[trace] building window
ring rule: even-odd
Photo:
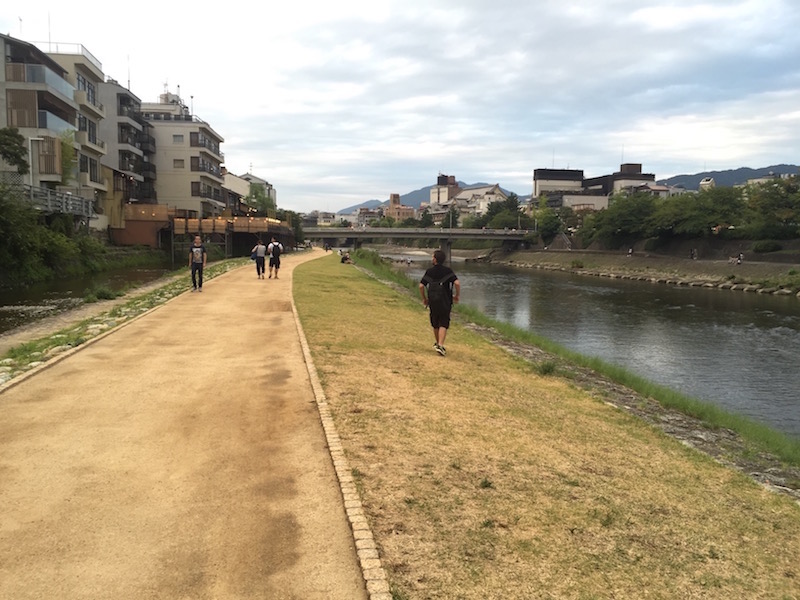
[[[173,143],[176,144],[183,144],[184,142],[184,138],[183,134],[173,134]]]
[[[183,169],[184,167],[184,159],[173,159],[173,168],[178,169]]]
[[[191,181],[191,195],[194,196],[200,196],[201,194],[200,186],[200,182],[193,181],[192,183]]]

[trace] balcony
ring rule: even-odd
[[[108,187],[105,179],[98,176],[92,176],[87,172],[80,172],[79,175],[80,186],[102,191],[107,191]]]
[[[38,129],[46,129],[53,132],[58,135],[70,131],[77,131],[76,127],[70,123],[45,110],[38,110]]]
[[[105,142],[94,137],[90,137],[86,131],[75,131],[75,141],[83,147],[90,149],[99,154],[106,155],[106,147]]]
[[[105,118],[105,111],[104,107],[101,103],[93,101],[89,98],[88,93],[84,90],[76,90],[74,96],[75,100],[81,109],[87,112],[96,118],[101,119]]]
[[[75,88],[67,81],[48,68],[43,65],[19,63],[6,63],[6,82],[20,82],[44,84],[57,93],[74,106]]]
[[[143,162],[139,164],[140,168],[139,171],[143,177],[147,180],[153,181],[157,179],[156,170],[155,164],[147,162]]]
[[[156,152],[156,142],[154,137],[150,135],[143,133],[137,133],[136,139],[138,146],[144,153],[153,154]]]

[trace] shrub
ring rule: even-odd
[[[580,269],[584,268],[584,264],[583,261],[579,260],[572,260],[571,263],[571,268],[576,269]]]
[[[774,252],[782,250],[782,245],[777,242],[770,240],[761,240],[753,243],[751,250],[756,253],[765,253]]]

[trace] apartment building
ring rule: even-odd
[[[54,189],[70,178],[72,165],[62,165],[62,139],[72,139],[77,131],[76,122],[79,106],[74,85],[68,79],[69,74],[67,69],[34,45],[5,35],[0,35],[5,68],[0,76],[0,127],[15,127],[26,138],[30,169],[29,174],[24,178],[13,168],[0,161],[0,168],[4,179],[12,182]],[[83,95],[77,95],[82,100],[89,102]]]
[[[74,99],[78,106],[76,117],[76,129],[74,137],[78,175],[61,190],[100,201],[109,189],[106,180],[102,173],[101,160],[107,154],[106,145],[99,135],[100,123],[105,117],[105,109],[99,99],[99,87],[104,79],[101,62],[80,44],[48,43],[35,44],[65,70],[65,79],[75,88]]]
[[[221,169],[224,158],[219,146],[225,141],[209,124],[193,115],[178,94],[166,92],[161,94],[157,103],[141,103],[141,117],[152,126],[152,134],[155,139],[156,150],[154,163],[159,176],[156,185],[158,203],[175,209],[175,216],[193,218],[207,218],[221,215],[226,207],[226,195],[223,189],[224,179]]]
[[[392,218],[397,222],[401,222],[407,219],[415,219],[415,211],[414,207],[408,206],[401,204],[400,195],[395,193],[390,194],[389,205],[384,210],[384,216]]]
[[[151,125],[141,116],[141,101],[136,95],[113,79],[109,78],[99,86],[99,97],[106,111],[106,116],[100,123],[100,137],[105,142],[107,151],[101,161],[109,189],[98,209],[100,221],[105,219],[112,228],[124,227],[124,206],[130,204],[157,204],[155,185],[157,171],[154,162],[156,147]]]

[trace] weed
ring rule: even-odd
[[[576,269],[583,269],[584,265],[583,261],[579,260],[572,260],[571,263],[571,268]]]
[[[534,368],[537,373],[542,376],[546,376],[551,375],[556,372],[556,365],[554,361],[547,360],[536,364]]]
[[[478,486],[482,489],[489,489],[493,488],[493,483],[487,478],[483,478]]]

